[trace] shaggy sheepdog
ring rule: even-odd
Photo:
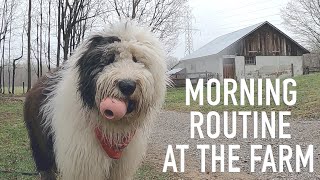
[[[81,45],[61,68],[41,78],[27,94],[24,109],[24,116],[30,139],[31,148],[37,169],[43,179],[55,179],[59,177],[64,180],[79,180],[83,179],[98,180],[106,179],[119,180],[131,179],[138,168],[146,151],[147,141],[151,123],[156,117],[163,103],[166,89],[166,78],[165,74],[166,68],[163,51],[159,41],[147,28],[139,27],[135,22],[127,22],[112,25],[102,32],[93,35]]]

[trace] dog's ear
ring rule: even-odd
[[[99,46],[104,46],[115,42],[119,42],[121,41],[118,37],[114,36],[104,37],[97,35],[92,37],[89,40],[89,46],[88,50],[92,49],[90,48],[95,48]]]
[[[104,68],[106,66],[114,62],[115,58],[115,55],[113,51],[107,52],[107,46],[115,42],[119,42],[121,41],[118,37],[114,36],[106,37],[98,36],[94,36],[88,40],[87,48],[82,54],[77,63],[78,71],[79,72],[78,91],[79,91],[84,104],[86,106],[91,109],[93,108],[95,104],[96,82],[96,77]]]

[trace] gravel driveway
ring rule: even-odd
[[[216,139],[210,139],[206,134],[206,128],[203,126],[204,139],[200,139],[196,133],[196,139],[190,139],[190,114],[170,111],[162,111],[160,118],[155,124],[149,143],[148,155],[146,161],[156,164],[160,171],[162,171],[166,150],[168,145],[185,144],[189,144],[189,148],[186,152],[185,173],[177,173],[177,176],[184,179],[320,179],[320,164],[319,160],[320,152],[320,129],[320,120],[292,119],[285,120],[290,123],[290,127],[285,133],[291,133],[291,139],[271,139],[270,137],[265,139],[253,139],[252,136],[253,126],[248,119],[248,134],[249,138],[245,139],[242,138],[242,133],[238,133],[242,131],[242,120],[237,125],[237,134],[236,138],[228,139],[221,135]],[[262,163],[258,162],[255,167],[257,171],[250,174],[250,144],[268,145],[272,145],[273,154],[275,159],[277,170],[279,170],[278,165],[278,150],[279,145],[288,145],[292,147],[294,158],[295,156],[295,145],[301,145],[303,154],[305,153],[307,145],[314,144],[314,173],[309,173],[307,168],[302,168],[300,173],[295,172],[295,158],[291,162],[293,173],[289,173],[285,167],[283,173],[272,173],[269,167],[265,173],[261,172]],[[200,173],[200,150],[195,149],[197,144],[217,145],[217,150],[220,144],[225,144],[225,155],[228,156],[227,145],[236,144],[241,146],[240,150],[235,151],[235,155],[240,155],[240,160],[233,163],[233,166],[241,168],[240,173],[211,173],[211,151],[207,150],[206,161],[206,173]],[[266,146],[263,146],[263,150],[256,151],[256,155],[261,155],[263,161]],[[175,150],[178,169],[180,169],[180,158],[179,151]],[[228,159],[226,156],[225,161],[225,171],[228,171]],[[220,171],[220,165],[218,162],[216,170]],[[168,171],[172,171],[171,167]],[[223,133],[223,126],[221,130]]]

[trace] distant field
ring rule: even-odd
[[[28,173],[34,173],[36,172],[29,145],[29,141],[22,117],[23,102],[20,100],[12,98],[7,98],[0,97],[0,180],[35,180],[39,179],[38,176],[31,176],[20,174],[25,172]],[[143,164],[138,171],[134,179],[137,180],[143,179],[150,180],[156,179],[161,180],[172,179],[172,175],[162,173],[158,168],[154,168],[151,164]]]
[[[24,94],[23,91],[23,87],[21,86],[17,86],[15,87],[15,91],[14,95],[12,94],[10,94],[10,95],[15,96],[20,96]],[[5,95],[9,95],[9,94],[8,91],[8,87],[5,87]],[[25,93],[27,91],[27,87],[25,87]],[[11,89],[10,87],[10,91],[11,93]]]
[[[224,106],[222,105],[223,101],[222,92],[221,95],[221,103],[216,106],[211,106],[206,103],[206,88],[204,91],[204,105],[199,107],[198,102],[191,101],[191,105],[186,107],[185,102],[185,88],[169,88],[167,94],[165,102],[165,109],[172,110],[188,112],[192,110],[204,112],[215,111],[221,112],[226,111],[241,111],[239,110],[248,111],[270,111],[291,110],[293,116],[300,117],[307,117],[311,118],[320,117],[320,73],[316,73],[318,74],[314,74],[299,76],[294,78],[297,83],[297,87],[295,88],[297,92],[297,103],[293,106],[289,107],[281,103],[283,105],[277,106],[271,103],[271,106],[252,106],[248,105],[242,106],[233,106],[235,105]],[[215,94],[215,89],[213,86],[212,90],[212,94]],[[239,99],[239,94],[240,93],[236,94],[236,98]],[[223,92],[223,87],[220,91]],[[257,94],[257,91],[254,93]]]

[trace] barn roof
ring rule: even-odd
[[[165,73],[168,75],[172,75],[177,73],[181,71],[182,70],[184,69],[182,68],[176,68],[171,70]]]
[[[270,25],[282,34],[298,45],[299,47],[308,52],[305,48],[300,45],[295,41],[288,36],[277,28],[267,21],[265,21],[239,30],[223,35],[219,37],[218,37],[207,44],[203,46],[189,55],[185,56],[182,60],[193,59],[195,58],[207,56],[217,54],[226,48],[245,37],[262,26],[266,24]]]

